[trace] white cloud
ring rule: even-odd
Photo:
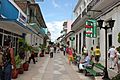
[[[65,21],[53,21],[51,22],[47,22],[46,25],[47,25],[49,32],[50,30],[51,36],[51,40],[54,41],[62,34],[60,33],[63,28],[63,22]]]
[[[59,8],[60,7],[56,2],[56,0],[52,0],[52,5],[53,3],[54,7]]]

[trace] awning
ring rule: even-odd
[[[27,27],[23,25],[19,22],[14,20],[6,20],[8,19],[4,20],[6,19],[0,19],[0,28],[1,28],[8,31],[13,32],[17,34],[22,35],[22,33],[31,33],[31,31],[27,29]]]
[[[41,36],[40,37],[39,34],[34,31],[30,28],[24,25],[20,22],[16,20],[4,19],[0,19],[0,28],[1,28],[8,31],[21,35],[24,33],[34,34],[38,35],[40,38]]]

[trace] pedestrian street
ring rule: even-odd
[[[46,53],[45,57],[41,57],[39,58],[37,63],[35,64],[34,65],[31,61],[30,65],[30,69],[29,70],[24,72],[24,74],[19,75],[17,79],[12,79],[15,80],[93,80],[93,78],[88,76],[84,76],[84,73],[79,73],[77,69],[77,66],[73,65],[74,64],[69,65],[67,60],[67,56],[63,56],[62,52],[58,53],[54,53],[54,54],[53,58],[50,58],[48,53],[47,55]]]

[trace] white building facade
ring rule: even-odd
[[[118,47],[120,45],[117,40],[118,38],[118,34],[120,31],[120,24],[119,26],[120,18],[120,1],[118,0],[79,0],[74,10],[74,12],[76,16],[76,18],[72,25],[72,30],[76,31],[75,32],[76,48],[78,53],[81,53],[82,46],[85,45],[86,45],[86,46],[88,50],[89,51],[91,47],[94,47],[99,46],[101,51],[102,56],[104,56],[105,52],[105,33],[104,29],[99,30],[101,29],[98,26],[97,29],[97,37],[93,38],[86,37],[85,34],[86,36],[85,29],[85,21],[89,19],[88,15],[89,16],[90,14],[90,17],[96,20],[104,20],[104,22],[103,27],[107,25],[106,21],[107,22],[109,20],[115,20],[114,26],[112,30],[110,29],[108,29],[107,34],[107,49],[108,51],[109,47],[115,45],[113,46]]]

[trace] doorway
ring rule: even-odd
[[[112,45],[112,34],[109,34],[108,37],[108,41],[109,41],[108,45],[109,49]]]
[[[79,33],[79,55],[81,52],[81,33]]]

